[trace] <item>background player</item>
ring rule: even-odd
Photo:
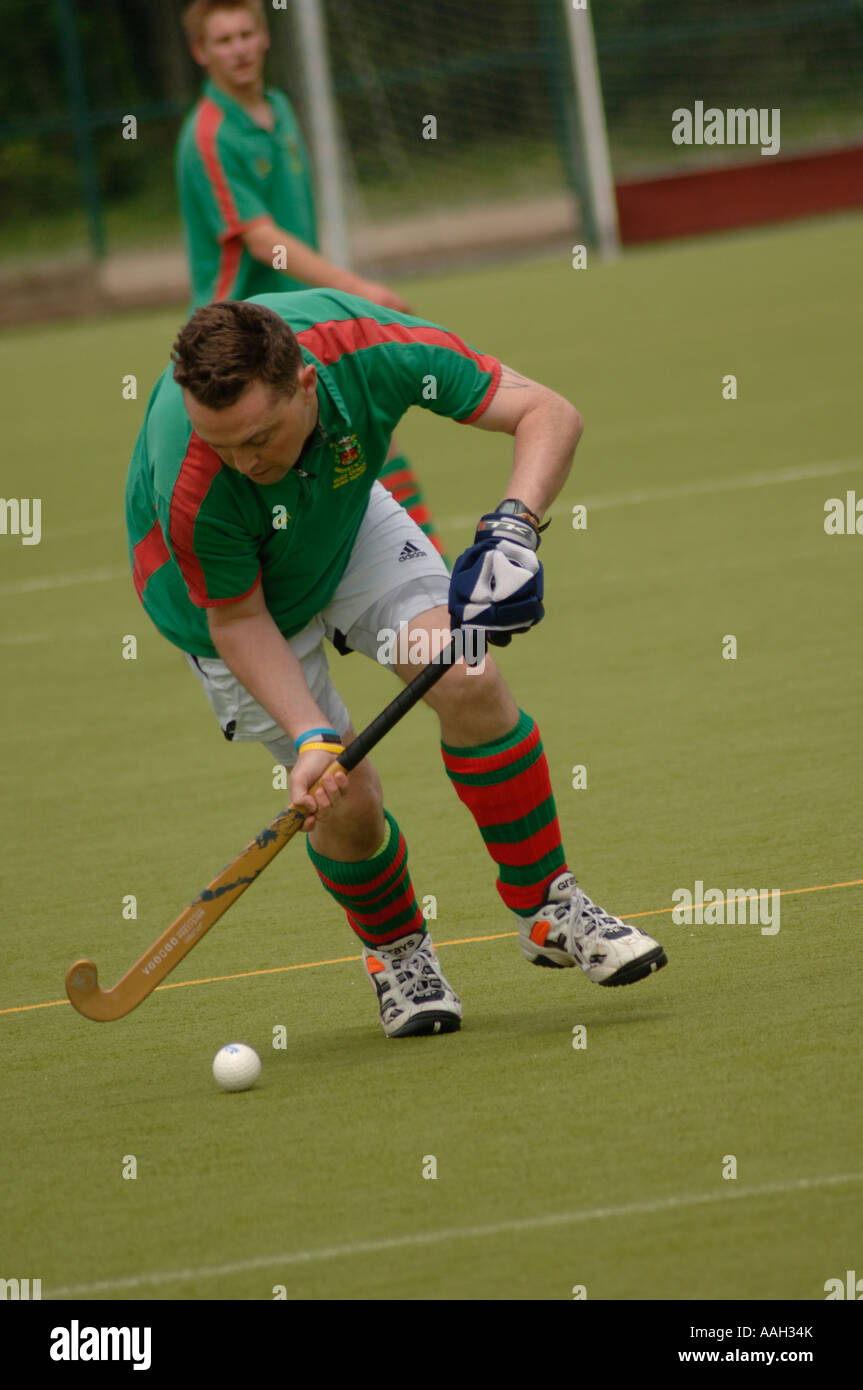
[[[196,0],[184,10],[183,21],[193,58],[208,74],[203,96],[185,122],[177,146],[177,173],[185,241],[195,305],[311,286],[328,286],[351,292],[388,308],[410,313],[410,306],[394,291],[336,265],[319,253],[311,172],[306,147],[290,101],[283,91],[264,85],[264,63],[270,40],[262,0]],[[394,440],[380,478],[442,554],[443,549],[411,464]]]
[[[291,800],[308,808],[308,850],[324,886],[343,907],[359,937],[387,1036],[454,1030],[462,1018],[461,1003],[441,972],[411,885],[405,843],[368,759],[349,775],[330,776],[314,797],[309,790],[353,732],[347,711],[329,679],[322,643],[325,635],[377,659],[381,630],[407,629],[409,646],[424,633],[427,649],[447,638],[449,623],[479,625],[502,637],[529,628],[543,616],[538,520],[564,483],[581,430],[579,412],[559,395],[472,348],[447,330],[340,293],[310,291],[200,308],[181,331],[170,367],[153,392],[131,464],[127,489],[127,519],[136,586],[146,609],[163,634],[186,652],[229,739],[260,740],[277,760],[291,766]],[[567,868],[546,761],[537,725],[516,704],[494,663],[488,658],[481,674],[455,664],[425,697],[439,717],[444,765],[498,868],[497,890],[518,921],[521,950],[530,961],[551,966],[580,966],[592,981],[607,985],[633,983],[666,964],[658,943],[590,902]],[[412,403],[464,423],[514,436],[509,496],[480,521],[474,543],[449,573],[410,518],[375,481],[393,428]],[[421,387],[431,374],[439,384],[436,400],[426,401]],[[409,681],[417,667],[396,661],[398,676]]]

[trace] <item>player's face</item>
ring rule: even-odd
[[[271,385],[258,381],[251,382],[233,405],[215,411],[196,401],[187,390],[183,392],[185,406],[194,429],[200,439],[211,446],[227,466],[260,484],[267,485],[280,482],[297,462],[308,437],[315,428],[318,416],[317,375],[314,365],[310,364],[303,367],[298,375],[298,388],[290,398],[278,393]]]
[[[241,89],[254,86],[260,81],[263,69],[264,57],[269,46],[269,35],[267,29],[259,25],[252,12],[242,9],[215,10],[206,19],[203,42],[193,50],[198,63],[207,68],[210,77],[217,85]]]

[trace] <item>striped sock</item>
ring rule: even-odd
[[[308,853],[326,889],[346,911],[349,925],[365,944],[383,946],[414,932],[425,933],[425,923],[417,904],[408,868],[406,843],[393,817],[385,810],[387,835],[383,845],[373,857],[363,861],[349,862],[330,859],[315,851],[306,837]]]
[[[538,726],[522,711],[517,725],[503,738],[474,748],[459,748],[442,745],[444,763],[458,795],[474,816],[487,848],[499,869],[496,886],[506,906],[523,916],[529,916],[545,902],[547,885],[567,868],[550,780]]]
[[[385,463],[379,479],[408,513],[442,556],[449,567],[449,563],[429,510],[424,500],[420,484],[408,459],[403,455],[399,455]]]

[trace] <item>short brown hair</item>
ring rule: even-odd
[[[200,45],[204,42],[206,21],[213,12],[222,9],[234,10],[245,9],[252,14],[260,26],[266,28],[265,12],[262,0],[194,0],[183,12],[182,22],[190,45]]]
[[[173,379],[202,405],[217,410],[233,405],[251,381],[262,381],[288,397],[295,393],[303,360],[299,344],[289,325],[275,312],[259,304],[240,301],[222,301],[199,308],[180,331],[172,351]]]

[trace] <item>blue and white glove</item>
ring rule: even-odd
[[[453,628],[483,628],[489,633],[488,640],[494,645],[508,645],[513,633],[526,631],[544,616],[542,567],[536,554],[540,539],[537,525],[528,519],[527,508],[521,504],[517,515],[509,498],[495,512],[483,516],[478,525],[473,545],[458,557],[453,567],[449,595],[449,607]]]

